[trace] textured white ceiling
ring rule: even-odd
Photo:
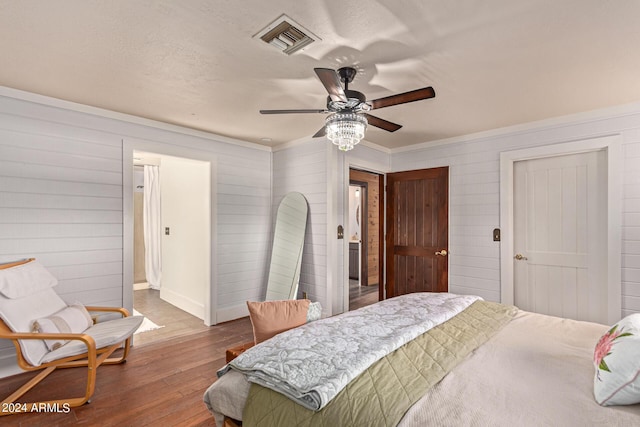
[[[374,99],[426,86],[434,86],[437,98],[372,111],[381,118],[405,125],[393,134],[369,126],[366,139],[381,146],[393,148],[626,103],[640,101],[640,1],[636,0],[295,0],[163,0],[85,0],[29,1],[0,0],[0,85],[206,131],[256,143],[275,145],[313,135],[323,125],[324,115],[259,115],[258,109],[325,108],[326,93],[312,68],[355,66],[359,73],[350,87]],[[288,57],[252,36],[284,12],[323,39]]]

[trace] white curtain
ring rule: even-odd
[[[147,281],[151,289],[160,289],[162,265],[161,260],[161,214],[160,195],[159,166],[144,165],[144,194],[143,217],[145,252],[145,271]]]

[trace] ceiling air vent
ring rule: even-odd
[[[259,38],[285,54],[289,55],[305,47],[316,40],[321,39],[284,14],[278,18],[254,36],[254,38]]]

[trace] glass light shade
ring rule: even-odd
[[[364,116],[352,112],[342,113],[338,112],[326,118],[326,124],[325,129],[327,138],[341,150],[346,151],[350,150],[363,139],[368,122]]]

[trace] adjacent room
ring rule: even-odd
[[[0,421],[19,425],[246,426],[315,425],[350,426],[483,425],[640,425],[640,25],[640,2],[631,0],[400,1],[254,1],[190,0],[128,1],[66,0],[51,2],[0,1],[0,397]]]

